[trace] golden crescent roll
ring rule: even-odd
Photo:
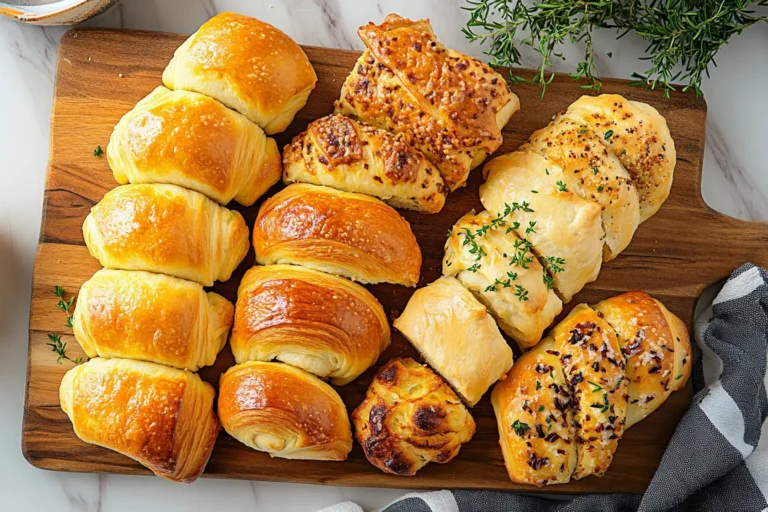
[[[479,214],[467,213],[452,228],[445,245],[445,255],[443,261],[443,275],[455,277],[465,286],[486,306],[497,320],[501,329],[516,341],[523,350],[538,343],[544,331],[562,309],[562,302],[553,291],[551,278],[527,245],[519,238],[506,221],[484,211]]]
[[[161,85],[124,115],[113,131],[107,150],[107,156],[115,178],[120,184],[133,183],[164,183],[177,185],[197,191],[222,204],[227,204],[233,199],[244,205],[249,206],[279,180],[281,172],[280,154],[274,140],[265,136],[264,132],[248,119],[206,96],[188,91],[170,91]]]
[[[156,475],[172,481],[191,483],[201,475],[208,461],[221,426],[213,411],[214,389],[194,373],[153,363],[121,359],[106,359],[96,358],[70,369],[62,379],[59,391],[61,406],[71,421],[76,435],[85,442],[114,450],[135,460],[149,469]]]
[[[620,95],[604,94],[594,97],[585,95],[569,106],[564,116],[583,124],[595,133],[609,151],[616,155],[628,172],[640,195],[640,222],[645,221],[656,212],[668,196],[671,188],[676,160],[676,150],[665,119],[660,115],[656,109],[644,103],[628,100]]]
[[[80,289],[73,317],[73,328],[75,337],[89,357],[114,357],[143,360],[195,371],[201,367],[213,364],[217,355],[224,345],[233,320],[234,306],[223,297],[213,292],[206,293],[200,284],[164,275],[145,272],[102,269],[92,276]]]
[[[491,401],[497,421],[504,460],[510,479],[515,483],[536,485],[540,487],[548,484],[567,483],[576,467],[577,459],[577,437],[573,423],[572,398],[570,387],[562,371],[559,352],[552,338],[546,338],[537,346],[520,357],[505,378],[496,384],[491,395]]]
[[[228,434],[253,449],[268,452],[270,456],[291,459],[343,461],[352,448],[352,434],[346,407],[334,389],[314,376],[300,369],[280,363],[256,362],[247,362],[232,367],[220,377],[218,410],[222,425]]]
[[[463,286],[453,277],[443,276],[427,286],[416,291],[410,299],[405,309],[393,323],[424,357],[430,366],[444,378],[470,406],[475,405],[492,384],[501,378],[512,366],[513,354],[487,309]]]
[[[301,182],[329,186],[343,191],[363,193],[377,197],[394,207],[410,209],[427,213],[437,213],[442,209],[447,191],[438,170],[418,151],[411,148],[406,135],[401,133],[396,135],[337,114],[315,120],[284,149],[284,170],[283,179],[286,184]]]
[[[419,150],[438,167],[447,187],[452,191],[464,185],[470,171],[502,144],[501,130],[519,108],[519,100],[508,88],[502,76],[480,61],[445,47],[438,41],[428,20],[410,20],[391,13],[380,26],[370,23],[360,28],[358,34],[367,47],[343,85],[340,99],[336,104],[336,111],[392,132],[407,134]]]
[[[106,268],[129,270],[142,270],[166,274],[197,282],[205,286],[211,286],[215,280],[226,281],[248,252],[248,229],[243,218],[238,212],[223,208],[201,194],[174,185],[154,184],[123,185],[110,191],[92,208],[83,225],[84,238],[90,253]]]
[[[552,275],[555,288],[563,302],[567,302],[588,283],[596,279],[601,267],[604,235],[601,225],[601,209],[599,205],[582,198],[567,187],[566,178],[563,169],[550,160],[532,151],[517,151],[493,159],[484,168],[485,182],[480,188],[480,198],[483,205],[494,215],[503,215],[507,223],[523,239],[527,240]]]
[[[404,476],[412,476],[429,462],[447,463],[457,455],[462,445],[470,440],[475,433],[476,425],[470,413],[447,384],[428,368],[410,359],[395,358],[381,368],[367,390],[365,400],[352,414],[356,437],[369,461],[384,472]]]
[[[296,264],[347,277],[363,283],[385,282],[413,286],[418,282],[422,258],[420,249],[408,223],[396,211],[379,200],[362,194],[347,193],[326,187],[303,184],[292,184],[262,203],[253,231],[253,242],[257,262],[262,265],[281,264]]]
[[[558,117],[551,124],[533,133],[527,143],[520,147],[520,151],[530,150],[540,153],[563,169],[563,177],[568,189],[585,199],[599,205],[602,210],[602,225],[605,233],[603,261],[608,261],[614,258],[628,246],[640,221],[639,195],[629,174],[615,154],[606,148],[601,137],[583,124],[564,117]]]
[[[365,288],[347,279],[294,265],[256,266],[247,271],[239,287],[234,326],[230,344],[236,361],[240,363],[251,360],[262,361],[278,360],[303,369],[318,376],[331,378],[335,385],[344,385],[355,379],[373,364],[390,343],[390,329],[382,306]]]
[[[178,48],[162,75],[163,83],[169,88],[195,91],[206,95],[241,113],[264,129],[269,134],[281,132],[290,124],[296,114],[305,104],[318,78],[302,49],[286,34],[269,24],[254,18],[230,12],[224,12],[213,17],[205,23]]]
[[[684,385],[690,372],[675,366],[677,360],[690,359],[690,342],[684,324],[682,331],[672,329],[667,319],[667,314],[671,315],[663,305],[642,291],[632,291],[600,302],[593,307],[616,331],[627,364],[625,373],[628,383],[629,402],[625,429],[642,420],[659,407],[671,393]],[[672,315],[677,323],[681,321]]]

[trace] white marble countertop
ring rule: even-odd
[[[216,510],[225,507],[230,512],[266,510],[311,511],[347,499],[360,503],[367,510],[383,506],[403,491],[202,479],[190,486],[174,485],[155,478],[55,473],[38,470],[24,461],[20,447],[21,416],[24,394],[31,273],[39,231],[48,145],[49,120],[57,44],[66,27],[39,28],[0,19],[0,350],[0,509],[11,511],[60,511],[91,512]],[[713,209],[744,219],[768,221],[768,164],[762,152],[768,130],[768,101],[764,84],[768,82],[768,24],[749,29],[720,52],[717,67],[703,86],[709,109],[702,195]],[[410,17],[430,17],[440,40],[455,48],[480,57],[481,48],[467,44],[460,31],[465,19],[461,0],[127,0],[85,25],[190,33],[214,13],[230,9],[258,17],[279,27],[302,44],[361,49],[355,29],[368,21],[381,21],[389,11]],[[629,35],[616,43],[609,33],[599,34],[597,48],[613,54],[612,58],[599,58],[600,71],[606,76],[627,77],[641,64],[634,60],[643,52],[644,42]],[[537,65],[533,53],[524,54],[528,67]],[[570,71],[572,59],[565,60],[557,69]],[[571,48],[565,54],[577,56],[578,48]]]

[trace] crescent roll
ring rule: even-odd
[[[616,155],[629,174],[640,195],[640,222],[644,221],[656,213],[670,193],[676,161],[676,150],[665,119],[660,115],[656,109],[644,103],[628,100],[620,95],[605,94],[594,97],[585,95],[569,106],[564,116],[573,119],[595,133],[609,151]]]
[[[113,131],[107,150],[107,156],[115,178],[120,184],[133,183],[165,183],[177,185],[197,191],[223,205],[234,199],[241,204],[249,206],[279,180],[281,172],[280,154],[274,140],[267,137],[259,127],[243,116],[204,95],[182,90],[171,91],[161,86],[153,91],[122,118]]]
[[[481,61],[447,48],[438,41],[428,20],[410,20],[391,13],[380,26],[370,23],[360,28],[358,34],[367,47],[343,85],[340,99],[336,104],[336,111],[394,133],[406,133],[425,156],[437,166],[447,187],[452,191],[464,185],[471,169],[477,166],[502,144],[501,130],[520,106],[518,98],[509,90],[503,77]]]
[[[355,379],[373,364],[390,343],[390,329],[382,306],[365,288],[347,279],[306,268],[290,265],[272,265],[264,267],[258,266],[247,271],[239,287],[234,328],[230,343],[236,362],[241,363],[249,360],[264,361],[278,360],[303,369],[318,376],[330,378],[335,385],[344,385]]]
[[[427,286],[416,291],[412,296],[403,312],[393,323],[424,357],[427,362],[449,383],[470,406],[474,406],[491,385],[504,376],[512,366],[513,354],[488,311],[472,294],[453,277],[443,276]]]
[[[309,373],[282,363],[247,362],[232,367],[221,376],[219,387],[218,410],[222,425],[228,434],[253,449],[267,452],[273,457],[292,459],[344,461],[352,447],[352,433],[345,405],[334,389]]]
[[[602,263],[604,233],[601,224],[601,208],[598,204],[582,198],[566,185],[567,178],[562,168],[543,156],[530,151],[517,151],[493,159],[484,168],[485,182],[480,188],[480,199],[485,208],[495,216],[502,215],[507,224],[522,238],[530,242],[532,249],[539,256],[553,278],[554,286],[563,302],[567,302],[588,283],[596,279]]]
[[[123,185],[110,191],[92,208],[83,225],[84,238],[90,253],[106,268],[129,270],[142,270],[166,274],[197,282],[205,286],[211,286],[215,280],[226,281],[248,252],[248,229],[241,214],[218,205],[201,194],[173,185],[154,184]]]
[[[479,214],[467,213],[454,225],[446,242],[442,274],[455,277],[475,295],[490,311],[503,331],[518,342],[521,348],[528,348],[540,342],[543,333],[562,309],[562,303],[552,289],[552,281],[547,271],[505,220],[494,217],[486,210]]]
[[[457,455],[462,445],[470,440],[475,433],[476,425],[470,413],[447,384],[428,368],[410,359],[395,358],[381,368],[367,390],[365,400],[352,414],[356,437],[369,461],[384,472],[404,476],[412,476],[429,462],[447,463]]]
[[[172,481],[189,483],[197,479],[202,473],[209,459],[221,425],[213,411],[214,389],[194,373],[153,363],[121,359],[106,359],[96,358],[70,369],[63,377],[59,392],[61,407],[71,421],[76,435],[85,442],[114,450],[135,460],[149,469],[156,475]]]
[[[178,48],[162,75],[163,82],[168,88],[194,91],[208,96],[239,112],[258,125],[269,135],[285,130],[296,114],[305,104],[318,78],[302,49],[286,34],[269,24],[254,18],[230,12],[224,12],[213,17],[205,23]]]
[[[92,276],[80,289],[73,317],[73,326],[75,337],[89,357],[114,357],[143,360],[195,371],[203,366],[212,365],[225,343],[233,320],[234,307],[228,300],[213,292],[206,293],[200,284],[160,274],[102,269]]]
[[[332,115],[314,121],[284,149],[284,180],[286,184],[302,182],[329,186],[340,190],[363,193],[377,197],[394,207],[410,209],[427,213],[437,213],[442,209],[447,191],[438,170],[418,151],[411,148],[406,135],[402,134],[393,135],[388,132],[350,119],[340,115]]]
[[[253,241],[257,262],[262,265],[281,264],[296,264],[347,277],[363,283],[386,282],[414,287],[418,281],[422,259],[420,249],[408,223],[393,209],[377,199],[361,194],[348,193],[321,186],[294,184],[277,193],[262,204],[254,226]]]

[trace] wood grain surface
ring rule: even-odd
[[[92,155],[98,144],[105,149],[113,126],[134,104],[161,83],[161,72],[185,36],[150,32],[98,30],[74,30],[61,40],[52,113],[50,156],[45,189],[43,224],[34,272],[30,324],[28,369],[22,445],[25,458],[36,467],[55,470],[131,474],[150,474],[141,465],[120,454],[79,441],[58,402],[59,382],[72,363],[59,364],[47,344],[47,333],[61,333],[72,357],[82,354],[50,290],[55,284],[65,287],[68,298],[75,295],[81,284],[101,267],[86,249],[80,227],[90,208],[116,185],[105,158]],[[670,198],[656,215],[639,227],[630,246],[615,260],[605,265],[597,281],[580,292],[564,311],[581,302],[591,303],[633,289],[643,289],[658,298],[691,326],[696,299],[705,287],[723,278],[745,261],[768,266],[768,224],[742,222],[716,213],[703,202],[700,185],[705,135],[706,107],[704,101],[686,93],[666,101],[660,94],[628,86],[624,81],[606,79],[602,92],[613,92],[654,105],[667,119],[679,155]],[[487,396],[471,411],[477,422],[477,434],[448,465],[430,464],[412,478],[385,475],[368,463],[357,444],[346,462],[287,461],[254,451],[221,433],[204,476],[356,486],[383,486],[427,489],[459,488],[533,491],[537,489],[510,483],[504,469],[493,412]],[[692,396],[689,388],[673,394],[659,410],[627,432],[606,475],[546,488],[546,492],[642,492],[647,487],[678,421]],[[482,173],[474,171],[467,186],[450,196],[442,213],[432,216],[403,211],[420,243],[424,258],[420,287],[438,278],[446,231],[464,212],[481,208],[478,193]],[[568,77],[557,76],[542,99],[535,85],[514,86],[523,106],[504,131],[504,143],[499,153],[511,151],[585,91]],[[286,133],[276,136],[280,148],[312,120],[330,113],[344,79],[359,54],[355,52],[310,47],[305,49],[320,79],[308,103]],[[402,311],[413,290],[395,285],[368,286],[392,318]],[[376,368],[371,369],[355,382],[338,389],[350,412],[360,403]],[[252,250],[228,282],[212,287],[233,302],[243,272],[255,262]],[[213,366],[201,370],[202,377],[216,386],[219,377],[234,361],[227,346]],[[417,356],[412,347],[393,328],[393,343],[379,362],[395,356]],[[233,205],[252,227],[258,204],[248,208]]]

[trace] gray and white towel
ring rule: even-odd
[[[700,314],[695,323],[695,339],[700,350],[693,367],[694,395],[691,406],[678,425],[653,479],[643,496],[620,494],[587,495],[559,501],[513,493],[466,491],[443,491],[408,494],[386,507],[382,512],[515,512],[519,511],[554,512],[643,511],[734,511],[745,512],[768,511],[768,373],[766,369],[768,350],[768,271],[746,263],[733,273],[711,305]],[[360,507],[348,502],[325,509],[321,512],[363,512]]]

